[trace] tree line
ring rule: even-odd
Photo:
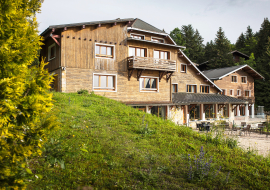
[[[240,34],[235,44],[231,43],[223,31],[222,27],[219,27],[214,40],[206,43],[206,45],[203,44],[204,39],[200,34],[198,30],[193,28],[192,25],[184,25],[179,29],[178,27],[171,31],[170,35],[177,45],[186,46],[184,53],[189,57],[191,61],[198,64],[207,63],[207,69],[213,69],[246,64],[250,66],[258,72],[263,76],[264,76],[265,80],[255,80],[255,89],[256,105],[265,106],[265,110],[270,110],[270,38],[270,23],[268,19],[269,18],[265,18],[262,23],[259,31],[255,32],[248,25],[246,32]],[[242,59],[237,64],[233,59],[233,55],[229,53],[235,50],[237,50],[249,56],[249,60]]]

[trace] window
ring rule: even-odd
[[[178,84],[172,84],[172,92],[174,93],[178,92]]]
[[[241,116],[245,116],[245,106],[241,106],[239,107],[240,115]]]
[[[165,51],[154,50],[154,58],[163,59],[170,59],[170,53]]]
[[[251,95],[250,91],[249,90],[245,90],[245,95],[246,97],[250,97]]]
[[[226,104],[222,109],[223,118],[224,117],[229,117],[229,108],[227,107],[230,107]]]
[[[160,43],[164,43],[164,39],[161,38],[151,37],[151,41],[154,41]]]
[[[158,90],[158,81],[157,79],[159,78],[145,77],[141,77],[140,80],[140,90],[142,91],[146,91],[157,92]]]
[[[206,105],[208,104],[204,105],[205,113],[205,117],[206,119],[215,118],[215,108],[213,104],[211,105]]]
[[[186,71],[187,65],[185,64],[181,64],[181,72],[186,73]]]
[[[222,89],[222,90],[221,94],[224,95],[226,95],[226,89]]]
[[[241,90],[237,89],[237,96],[241,96]]]
[[[187,92],[197,93],[197,85],[187,85]]]
[[[136,34],[130,34],[131,37],[135,39],[140,39],[144,40],[145,39],[144,35]]]
[[[233,82],[237,82],[237,76],[231,76],[231,81]]]
[[[200,88],[200,92],[203,93],[209,93],[209,86],[203,85],[201,85]]]
[[[189,105],[188,107],[190,119],[200,119],[200,106],[198,105]]]
[[[142,57],[146,57],[146,49],[142,48],[134,47],[129,47],[129,56],[135,56]]]
[[[243,83],[247,83],[247,77],[245,76],[243,77],[241,77],[241,82]]]
[[[95,51],[96,57],[105,58],[113,58],[114,56],[114,46],[103,45],[101,44],[96,44],[95,49]]]
[[[151,109],[151,114],[156,115],[156,116],[161,118],[165,120],[166,118],[167,120],[167,106],[153,106]]]
[[[56,56],[56,48],[55,44],[53,44],[49,46],[48,49],[48,61],[49,61],[55,58]]]
[[[233,93],[233,89],[231,89],[230,92],[230,96],[231,96],[235,95]]]
[[[111,91],[116,91],[116,75],[108,75],[98,74],[94,74],[94,78],[93,82],[94,90]]]

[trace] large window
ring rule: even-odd
[[[178,92],[178,84],[172,84],[172,92],[174,93]]]
[[[55,58],[56,56],[56,48],[55,44],[53,44],[49,46],[48,49],[48,61],[49,61]]]
[[[209,93],[210,86],[206,85],[201,85],[200,88],[200,92],[203,93]]]
[[[94,74],[94,78],[93,82],[94,86],[94,90],[111,91],[116,91],[116,75],[108,75],[98,74]]]
[[[237,81],[237,76],[231,76],[231,81],[236,83]]]
[[[158,78],[146,77],[141,77],[140,80],[140,90],[142,91],[146,91],[157,92],[158,90]]]
[[[107,58],[113,58],[114,56],[114,46],[110,46],[106,45],[96,44],[95,49],[95,53],[96,57]]]
[[[164,106],[153,106],[151,109],[151,114],[156,115],[156,116],[161,118],[165,120],[167,117],[167,110],[166,108],[168,107]]]
[[[211,105],[204,105],[205,117],[207,119],[215,118],[215,108],[213,104]]]
[[[197,85],[187,85],[187,92],[197,93]]]
[[[133,47],[129,47],[129,56],[135,56],[142,57],[146,57],[146,49],[144,48]]]
[[[166,51],[164,51],[154,50],[154,58],[163,59],[170,59],[170,53]]]
[[[189,114],[189,118],[193,120],[194,119],[200,119],[200,106],[198,105],[190,105],[188,106]]]

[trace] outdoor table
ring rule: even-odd
[[[210,129],[210,124],[202,124],[202,128],[208,132]]]

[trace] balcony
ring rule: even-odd
[[[154,70],[170,72],[175,72],[176,70],[176,61],[174,60],[161,59],[150,57],[145,57],[132,56],[128,57],[128,69],[135,69],[150,70]]]

